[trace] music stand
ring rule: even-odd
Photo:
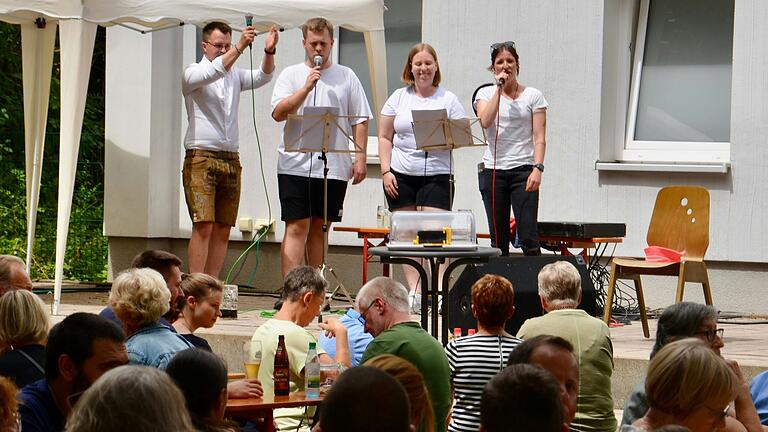
[[[326,297],[321,310],[332,309],[330,303],[339,291],[343,294],[350,306],[354,307],[354,301],[334,270],[326,261],[329,244],[328,201],[328,169],[327,153],[360,153],[364,151],[360,145],[356,143],[344,125],[339,124],[339,120],[367,119],[367,116],[339,115],[338,107],[318,106],[304,107],[303,115],[289,114],[284,135],[284,144],[286,151],[307,153],[320,152],[319,159],[323,161],[323,241],[322,260],[320,271],[324,278],[328,280],[327,273],[335,278],[336,286]],[[354,144],[354,150],[349,147],[350,141]]]
[[[479,126],[479,118],[469,118],[453,119],[447,118],[447,109],[437,109],[435,110],[412,110],[413,126],[417,149],[427,152],[431,150],[442,150],[446,149],[451,152],[450,157],[452,162],[452,150],[457,148],[487,145],[485,130]],[[449,187],[449,201],[452,205],[453,197],[453,186]],[[455,181],[452,175],[449,180],[452,186]],[[479,129],[480,135],[476,134],[472,129]]]

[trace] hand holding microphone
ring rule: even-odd
[[[321,73],[320,69],[323,63],[323,57],[320,55],[315,55],[312,59],[312,63],[314,66],[308,75],[306,83],[306,87],[308,91],[313,89],[316,85],[317,81],[320,79]]]
[[[496,75],[497,85],[501,87],[503,87],[508,79],[508,75],[505,71],[501,71],[500,73]]]
[[[241,55],[246,46],[250,47],[255,37],[255,32],[252,26],[253,15],[246,15],[245,20],[246,28],[243,29],[240,39],[236,45],[235,44],[235,48]]]

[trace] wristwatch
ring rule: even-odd
[[[541,171],[542,172],[544,172],[544,165],[541,163],[536,163],[538,164],[534,164],[533,167]]]

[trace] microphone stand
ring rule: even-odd
[[[326,294],[326,298],[321,308],[321,311],[328,311],[332,309],[331,302],[336,294],[340,291],[344,296],[349,304],[354,308],[354,302],[351,296],[332,267],[327,262],[327,258],[329,246],[329,232],[328,209],[328,171],[329,173],[327,153],[324,145],[318,158],[323,161],[323,222],[322,226],[323,240],[322,258],[320,268],[321,275],[328,281],[328,273],[333,277],[336,283],[336,287],[331,291]]]

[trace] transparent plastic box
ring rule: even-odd
[[[402,211],[392,212],[388,248],[392,250],[407,250],[431,248],[438,248],[468,250],[477,249],[476,230],[473,213],[463,210],[450,212]]]

